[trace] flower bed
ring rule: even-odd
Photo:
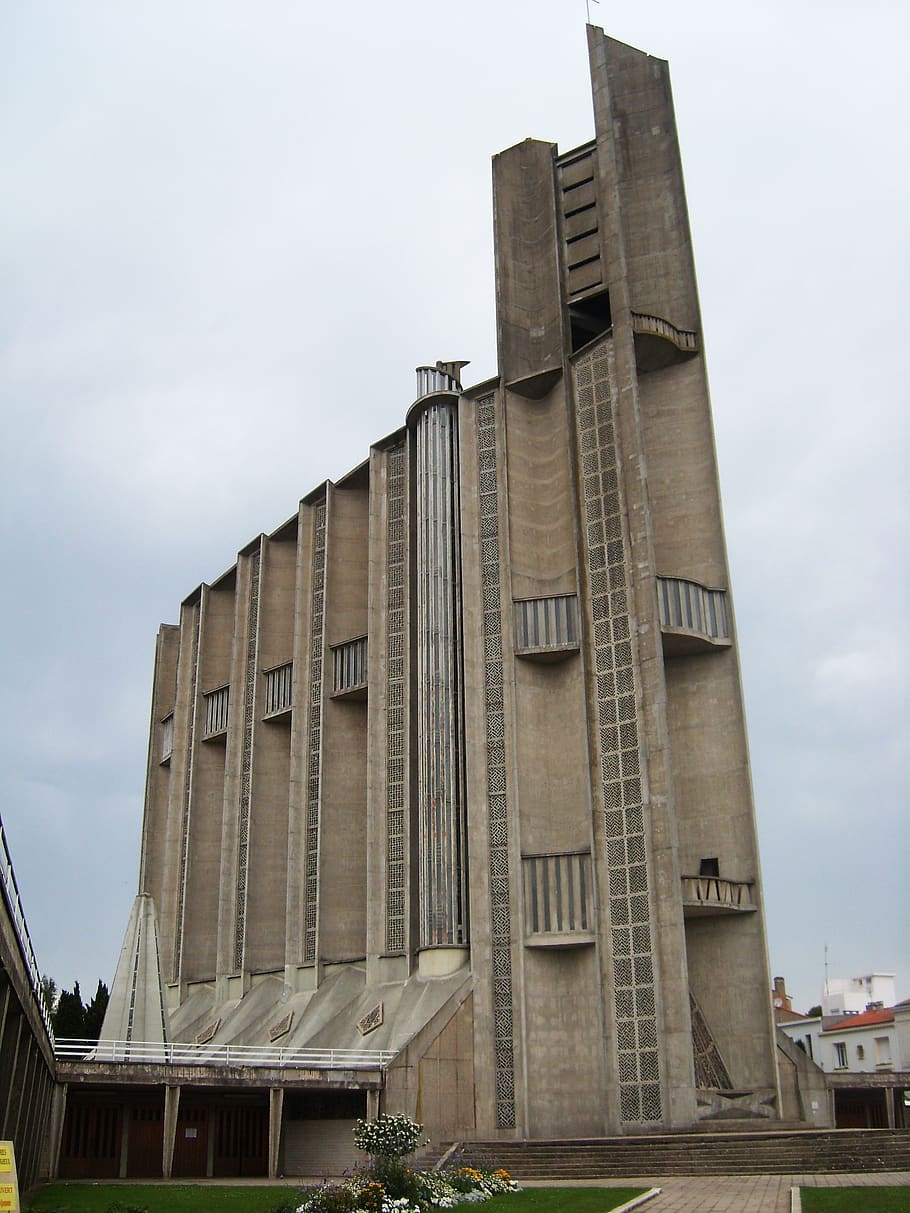
[[[520,1190],[505,1170],[486,1172],[467,1167],[448,1171],[424,1171],[404,1167],[399,1174],[382,1171],[379,1179],[371,1167],[342,1183],[321,1185],[301,1191],[302,1202],[297,1208],[297,1213],[424,1213],[436,1209],[451,1209],[464,1204],[484,1202],[494,1195]]]
[[[402,1160],[414,1152],[421,1141],[422,1126],[402,1115],[382,1116],[373,1121],[359,1120],[354,1131],[355,1145],[370,1156],[370,1163],[344,1183],[329,1183],[303,1190],[296,1213],[428,1213],[435,1209],[450,1209],[463,1204],[484,1202],[494,1195],[520,1190],[505,1170],[486,1171],[468,1166],[439,1171],[425,1171],[407,1166]]]

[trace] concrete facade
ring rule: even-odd
[[[226,575],[193,591],[158,636],[137,923],[157,921],[157,949],[139,943],[130,973],[145,1025],[155,1024],[159,987],[167,1008],[156,1031],[174,1041],[255,1044],[393,1050],[380,1105],[422,1119],[432,1139],[633,1134],[779,1119],[781,1108],[749,766],[698,302],[667,64],[588,29],[596,138],[569,153],[530,139],[493,159],[499,377],[464,389],[460,362],[420,369],[417,401],[403,404],[404,423],[343,480],[314,488],[287,523],[247,545]],[[104,1036],[124,1040],[124,991],[118,977]]]

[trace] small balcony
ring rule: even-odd
[[[579,650],[579,637],[577,597],[574,593],[544,598],[516,600],[514,604],[515,626],[515,652],[517,657],[547,663],[562,661],[575,655]]]
[[[726,915],[757,911],[757,907],[753,899],[753,881],[736,881],[715,876],[682,876],[682,898],[685,918]]]
[[[595,942],[593,895],[592,862],[590,852],[575,852],[527,855],[522,856],[525,931],[524,945],[531,948],[572,949],[591,945]]]
[[[205,718],[203,740],[225,742],[228,728],[229,710],[229,686],[223,686],[204,695]]]
[[[698,334],[694,331],[679,329],[670,322],[659,317],[633,311],[631,315],[637,367],[641,373],[659,370],[687,360],[699,352]]]
[[[293,706],[293,663],[285,663],[265,671],[265,705],[264,719],[271,721],[286,720],[290,719]]]
[[[366,635],[332,647],[333,679],[332,698],[345,698],[359,700],[366,699],[368,678],[367,666],[368,652],[368,641]]]
[[[668,657],[688,655],[701,652],[714,652],[731,646],[730,629],[725,590],[706,587],[694,581],[677,577],[657,576],[658,608],[664,654]]]

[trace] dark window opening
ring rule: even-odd
[[[612,326],[612,320],[609,295],[609,291],[602,291],[571,304],[569,310],[571,329],[572,353],[576,352],[595,338],[610,330]]]
[[[589,177],[581,179],[563,187],[563,194],[567,195],[574,191],[587,185],[591,185],[593,182],[593,176],[589,176]]]
[[[702,877],[719,877],[719,861],[717,857],[701,858],[699,874]]]
[[[286,1116],[290,1120],[340,1119],[346,1120],[366,1117],[366,1093],[361,1090],[343,1090],[341,1091],[311,1091],[288,1093],[285,1097]]]

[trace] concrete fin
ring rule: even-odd
[[[157,922],[153,897],[139,894],[134,902],[119,959],[101,1032],[100,1039],[124,1041],[134,1040],[152,1043],[165,1043],[168,1039],[167,1015],[160,969]]]

